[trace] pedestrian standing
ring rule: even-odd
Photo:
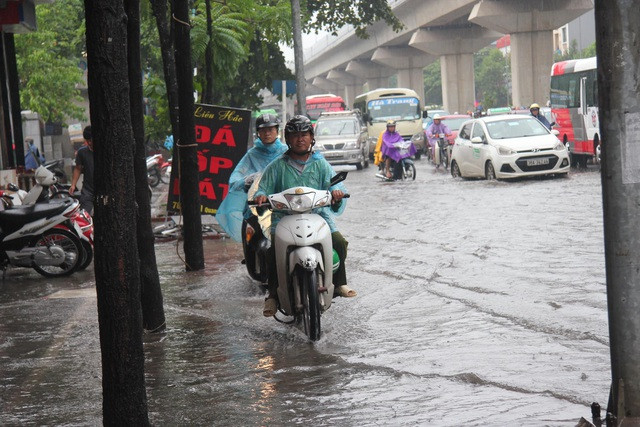
[[[81,207],[93,215],[94,178],[94,166],[93,147],[91,126],[86,126],[83,131],[84,145],[77,151],[70,190],[70,194],[74,194],[80,176],[83,175],[83,179],[80,198]]]
[[[27,151],[25,155],[25,170],[35,170],[39,165],[45,163],[45,157],[39,153],[39,150],[35,144],[33,138],[26,138],[25,141],[27,144]]]

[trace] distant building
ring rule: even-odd
[[[575,45],[578,51],[585,49],[595,41],[595,18],[594,9],[554,31],[553,34],[554,52],[565,54],[570,48],[575,39]]]

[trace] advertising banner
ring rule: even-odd
[[[229,178],[235,167],[246,152],[249,135],[251,116],[250,110],[201,104],[195,104],[194,114],[195,118],[195,133],[198,146],[199,187],[201,200],[201,213],[215,215],[220,204],[228,192],[228,184]],[[178,176],[179,164],[173,163],[167,207],[168,212],[177,213],[180,208],[180,189]]]

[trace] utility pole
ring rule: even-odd
[[[304,74],[303,51],[301,25],[301,15],[300,0],[291,0],[292,26],[293,31],[294,53],[296,84],[296,93],[297,99],[296,114],[306,114],[305,78]],[[286,92],[283,92],[283,97],[286,97]]]
[[[609,401],[608,416],[613,425],[638,425],[640,421],[640,51],[637,45],[637,26],[640,21],[640,10],[635,0],[595,0],[595,8],[597,43],[599,112],[602,146],[602,184],[607,290],[612,377],[611,395]]]

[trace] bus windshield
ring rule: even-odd
[[[383,122],[391,119],[398,120],[416,120],[421,118],[419,104],[419,100],[414,97],[398,97],[396,98],[377,99],[368,102],[368,111],[369,109],[371,119],[375,122]]]

